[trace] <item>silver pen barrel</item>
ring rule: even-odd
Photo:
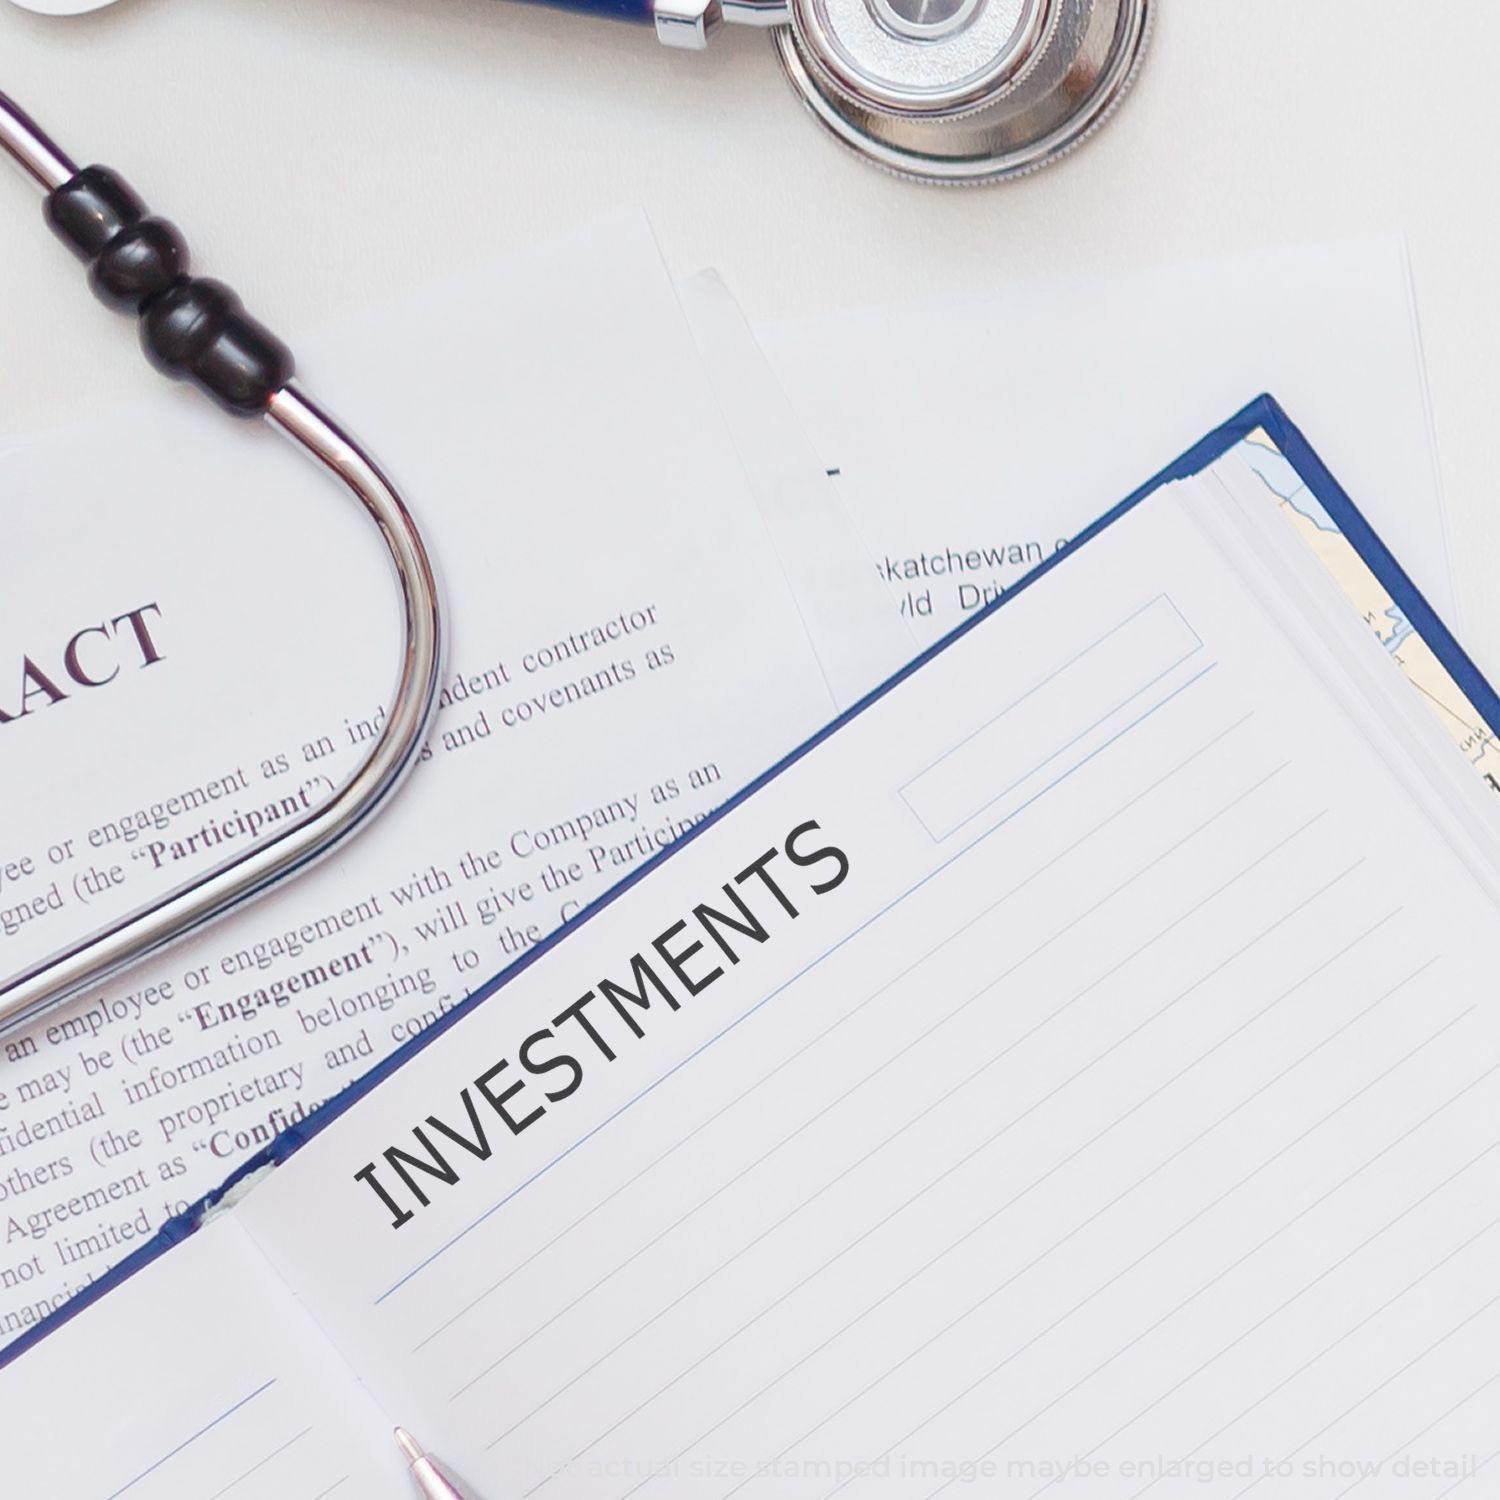
[[[406,1429],[398,1427],[394,1430],[396,1442],[408,1460],[413,1481],[426,1500],[469,1500],[441,1472],[436,1465]]]

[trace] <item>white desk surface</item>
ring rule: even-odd
[[[981,293],[1016,277],[1096,271],[1396,228],[1409,236],[1468,643],[1492,676],[1500,673],[1500,443],[1500,281],[1491,270],[1500,224],[1495,184],[1500,4],[1437,0],[1160,0],[1153,52],[1133,96],[1107,131],[1061,166],[1003,190],[922,190],[863,167],[822,136],[791,96],[763,35],[721,30],[708,54],[669,53],[644,29],[494,0],[127,0],[94,16],[47,20],[0,3],[0,83],[79,159],[109,163],[186,231],[198,265],[230,282],[285,337],[398,290],[627,206],[644,205],[677,272],[716,264],[754,318],[938,292]],[[30,218],[37,208],[19,181],[5,189],[0,367],[0,433],[71,420],[146,388],[155,378],[80,285],[78,268]]]

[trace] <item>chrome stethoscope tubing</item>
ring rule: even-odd
[[[228,287],[186,275],[186,249],[172,225],[150,216],[121,179],[102,168],[79,169],[20,109],[0,93],[0,145],[45,193],[51,226],[90,264],[90,280],[103,301],[138,314],[147,356],[168,374],[194,382],[238,415],[260,416],[350,489],[381,533],[395,569],[402,601],[405,640],[399,675],[383,726],[362,763],[328,801],[281,831],[0,984],[0,1034],[31,1020],[247,904],[320,858],[360,828],[393,793],[416,761],[437,702],[445,634],[437,583],[427,547],[401,496],[364,449],[294,386],[290,351],[247,314]]]

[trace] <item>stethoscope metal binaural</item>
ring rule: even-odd
[[[228,286],[189,275],[187,249],[176,228],[150,213],[121,177],[102,167],[79,168],[11,101],[0,93],[0,146],[45,194],[45,214],[53,230],[88,265],[90,285],[103,302],[139,317],[141,341],[150,362],[171,376],[191,381],[236,416],[261,417],[347,486],[380,530],[396,572],[404,613],[404,646],[397,682],[382,730],[351,777],[323,804],[277,833],[0,984],[0,1034],[34,1019],[244,905],[331,851],[377,812],[414,764],[434,712],[441,675],[444,632],[436,581],[427,548],[401,497],[368,454],[295,386],[291,351],[250,316]]]
[[[770,29],[784,72],[816,119],[847,147],[887,170],[919,180],[944,183],[993,182],[1029,173],[1071,150],[1102,124],[1132,81],[1146,46],[1153,0],[551,0],[560,6],[653,25],[662,44],[701,50],[721,23]],[[14,0],[25,7],[57,14],[96,9],[114,0]]]
[[[372,817],[415,763],[438,699],[444,631],[433,567],[422,537],[400,496],[367,453],[295,386],[291,351],[250,316],[227,286],[188,274],[186,247],[174,226],[152,215],[120,177],[101,167],[78,168],[17,106],[0,93],[0,146],[44,193],[49,225],[89,267],[90,284],[105,303],[138,316],[143,347],[152,364],[175,378],[190,380],[235,415],[262,417],[352,491],[385,540],[401,593],[406,638],[397,682],[381,731],[359,767],[325,804],[240,854],[11,978],[0,981],[0,1034],[33,1019],[242,906],[327,853]],[[1065,152],[1098,125],[1133,76],[1145,39],[1150,0],[577,0],[584,6],[653,20],[664,42],[700,46],[719,18],[773,26],[784,67],[820,120],[853,148],[891,170],[924,179],[959,182],[1002,179],[1035,169]],[[89,0],[34,0],[40,8],[89,8]]]

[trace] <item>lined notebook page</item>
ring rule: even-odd
[[[73,1455],[59,1494],[110,1497],[124,1473],[135,1500],[301,1495],[273,1471],[276,1443],[314,1441],[283,1420],[187,1482],[153,1462],[242,1395],[305,1358],[325,1466],[330,1485],[404,1422],[489,1500],[513,1497],[937,1496],[1473,1496],[1492,1488],[1500,1420],[1500,1045],[1491,985],[1497,953],[1493,812],[1473,777],[1362,630],[1308,625],[1335,596],[1316,569],[1278,560],[1272,513],[1260,538],[1243,531],[1232,472],[1149,500],[796,763],[502,988],[250,1193],[233,1218],[303,1306],[233,1277],[249,1247],[219,1226],[178,1250],[0,1375],[6,1410],[35,1414],[45,1454],[79,1366],[105,1348],[117,1362],[84,1403],[163,1368],[126,1454]],[[155,1315],[166,1333],[157,1364],[131,1365],[115,1318],[143,1331]],[[1309,592],[1308,615],[1278,610],[1262,562]],[[370,1396],[327,1363],[335,1346]]]
[[[1150,500],[795,765],[492,999],[274,1175],[241,1209],[246,1224],[388,1405],[494,1496],[653,1496],[1016,1495],[1443,1495],[1486,1459],[1500,1429],[1500,1046],[1491,980],[1499,946],[1491,877],[1437,829],[1384,720],[1348,684],[1388,665],[1357,631],[1330,658],[1296,621],[1275,621],[1191,512],[1214,495]],[[724,973],[678,1009],[611,1007],[599,998],[662,933],[704,942],[685,967]],[[490,1129],[487,1160],[447,1143],[455,1185],[409,1171],[430,1201],[421,1207],[382,1152],[423,1153],[413,1126],[498,1120],[472,1086],[484,1074],[525,1129]],[[699,902],[727,908],[726,882],[769,930],[729,961],[692,913]],[[569,1075],[523,1068],[522,1040],[544,1031],[529,1055],[571,1054],[583,1081],[558,1103],[547,1098]],[[812,819],[801,853],[836,844],[846,861],[793,862],[786,835]],[[749,870],[768,849],[794,921]],[[567,1009],[590,991],[594,1030],[617,1059],[609,1063]],[[359,1171],[368,1163],[407,1220],[399,1228]]]
[[[5,1493],[71,1500],[361,1500],[405,1494],[405,1483],[391,1443],[391,1428],[240,1227],[229,1218],[210,1226],[160,1258],[0,1373],[0,1430],[4,1435]]]

